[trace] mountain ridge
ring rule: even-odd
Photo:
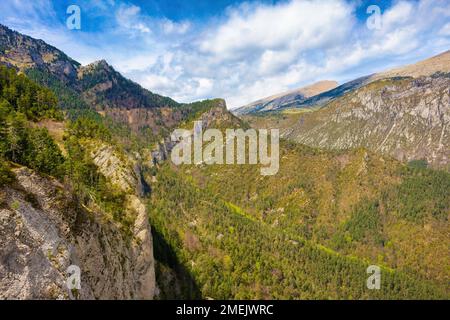
[[[108,117],[119,123],[128,127],[136,133],[155,136],[151,139],[157,139],[162,135],[167,134],[168,130],[183,122],[188,115],[192,108],[192,104],[181,104],[168,97],[162,96],[144,88],[137,83],[124,77],[118,72],[104,59],[83,66],[60,50],[46,43],[42,40],[29,37],[0,24],[0,63],[14,68],[25,74],[35,81],[53,90],[59,99],[59,104],[62,109],[76,110],[77,115],[80,109],[92,109],[104,117]]]
[[[316,107],[323,107],[330,101],[336,99],[353,90],[356,90],[375,81],[391,78],[402,77],[409,77],[416,78],[424,76],[430,76],[437,72],[450,73],[450,49],[439,54],[418,62],[404,66],[394,68],[369,75],[363,76],[347,82],[343,84],[302,100],[287,103],[275,109],[269,110],[263,108],[248,108],[260,101],[264,101],[264,98],[256,102],[233,110],[238,115],[244,115],[254,113],[262,112],[279,111],[285,109],[296,109]]]
[[[450,73],[450,49],[439,54],[418,62],[404,66],[391,69],[376,74],[371,78],[374,80],[378,80],[386,78],[399,77],[410,77],[417,78],[423,76],[430,76],[438,72],[446,73]]]
[[[217,99],[170,107],[124,109],[115,95],[93,103],[112,85],[121,81],[107,63],[100,60],[86,69],[84,88],[70,87],[73,98],[81,98],[90,110],[47,131],[52,121],[62,121],[54,93],[27,78],[1,66],[0,124],[7,130],[0,130],[0,229],[7,236],[0,239],[0,275],[0,288],[11,288],[5,298],[65,298],[64,267],[70,263],[79,263],[87,282],[80,294],[81,298],[116,299],[168,298],[259,299],[445,299],[449,297],[447,250],[450,176],[448,172],[424,168],[423,163],[402,163],[374,148],[405,140],[417,144],[431,140],[448,147],[446,131],[448,102],[448,74],[379,80],[352,91],[350,86],[334,89],[343,96],[330,101],[328,107],[294,118],[294,125],[281,133],[289,139],[289,132],[315,132],[312,144],[326,142],[321,149],[280,139],[280,170],[276,176],[260,176],[259,165],[175,165],[166,159],[170,157],[169,129],[174,126],[192,129],[193,121],[202,120],[205,127],[245,129],[247,124],[227,111],[225,100]],[[159,127],[166,131],[155,140],[159,149],[151,149],[153,144],[133,132],[151,121],[168,121]],[[380,266],[383,286],[379,290],[367,290],[367,267],[374,264]],[[367,136],[377,138],[373,146],[344,145]],[[61,248],[52,244],[61,237],[55,228],[66,232]],[[328,145],[337,142],[345,150],[326,150]],[[32,216],[40,229],[30,228],[26,218]],[[59,216],[71,220],[69,226],[58,220]],[[39,103],[43,93],[51,105]],[[55,221],[46,232],[47,218]],[[49,290],[29,292],[28,288],[43,288]],[[64,85],[61,79],[59,90],[67,89],[71,84]],[[32,278],[26,272],[31,268],[35,272]],[[115,118],[129,125],[125,129]],[[71,245],[77,254],[70,255]]]
[[[270,96],[256,101],[241,107],[232,110],[233,114],[240,115],[256,112],[264,112],[276,110],[292,104],[300,102],[324,92],[337,88],[338,84],[336,81],[324,80],[306,86]]]
[[[335,150],[349,149],[361,147],[393,157],[401,161],[406,162],[417,160],[424,160],[434,168],[449,169],[450,157],[449,149],[450,141],[450,96],[449,92],[450,82],[449,74],[435,74],[431,76],[424,76],[417,78],[389,78],[374,81],[359,88],[351,90],[340,97],[329,101],[326,106],[311,112],[271,115],[263,117],[250,117],[244,118],[257,127],[279,128],[284,138],[314,147]]]
[[[103,59],[84,66],[68,56],[63,52],[41,40],[29,37],[0,24],[0,63],[14,67],[24,73],[36,68],[53,76],[78,93],[85,94],[88,98],[88,103],[93,104],[92,107],[101,108],[105,106],[130,108],[139,107],[145,108],[164,107],[178,107],[178,103],[167,97],[161,96],[143,88],[138,84],[124,77]],[[97,84],[92,80],[103,81]],[[117,92],[110,91],[113,87]]]

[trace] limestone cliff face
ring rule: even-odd
[[[244,123],[237,117],[227,110],[226,102],[222,99],[215,99],[215,105],[204,112],[199,114],[195,121],[201,121],[203,129],[212,128],[220,129],[238,127],[245,127]],[[167,136],[159,141],[149,153],[147,162],[155,164],[169,159],[172,150],[176,144],[176,141],[172,141],[171,136]],[[188,130],[192,130],[194,125],[193,121],[182,127]]]
[[[340,99],[335,100],[319,111],[310,113],[300,117],[294,125],[282,131],[282,136],[309,145],[322,148],[341,149],[360,147],[365,147],[373,151],[392,156],[400,160],[405,161],[416,159],[425,159],[435,167],[446,167],[449,163],[450,155],[449,151],[450,139],[450,78],[448,74],[436,74],[431,76],[414,79],[410,78],[380,80],[346,95]]]
[[[143,196],[147,191],[148,186],[142,176],[140,165],[137,160],[128,155],[118,153],[112,146],[102,144],[101,146],[94,149],[91,153],[92,158],[102,174],[109,179],[113,185],[128,193],[126,200],[126,214],[136,218],[132,231],[135,242],[133,244],[134,269],[138,272],[139,277],[136,282],[138,294],[146,298],[153,298],[155,291],[155,275],[153,253],[153,245],[150,225],[148,221],[148,214],[145,205],[139,196]]]
[[[66,284],[68,276],[67,269],[69,265],[77,265],[81,271],[81,289],[73,294],[80,299],[152,299],[155,292],[155,277],[152,241],[146,208],[137,196],[131,194],[127,200],[127,214],[132,214],[136,217],[130,233],[124,233],[119,225],[106,217],[102,212],[79,206],[68,190],[54,179],[44,178],[25,168],[15,169],[17,181],[14,185],[1,189],[0,227],[0,299],[66,299],[70,297]]]

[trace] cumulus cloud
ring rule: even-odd
[[[439,32],[440,35],[445,36],[450,36],[450,23],[447,23],[446,25],[442,27],[442,28]]]
[[[438,39],[433,30],[441,31],[441,37],[445,32],[445,15],[446,1],[430,1],[424,0],[417,2],[399,1],[383,13],[381,30],[371,30],[367,28],[364,21],[357,21],[355,14],[355,4],[340,0],[332,1],[294,0],[276,5],[246,4],[229,9],[219,24],[209,25],[203,30],[195,30],[196,36],[192,44],[174,48],[172,58],[165,70],[163,81],[159,81],[157,88],[164,93],[169,94],[184,101],[191,101],[199,98],[220,96],[226,98],[229,106],[237,107],[263,97],[323,79],[335,79],[342,82],[360,76],[374,72],[399,63],[407,63],[426,57],[444,50],[448,39]],[[198,89],[205,86],[194,80],[200,78],[211,79],[207,89]],[[162,72],[160,68],[147,70],[149,72]],[[417,18],[421,16],[433,17],[433,20]],[[355,69],[360,70],[360,74],[351,71]],[[134,74],[138,80],[140,75]]]
[[[104,58],[120,71],[150,90],[172,97],[179,101],[188,102],[204,98],[222,97],[226,99],[229,107],[237,107],[258,99],[320,80],[328,79],[342,82],[396,65],[410,63],[449,49],[450,45],[450,14],[447,0],[420,0],[416,1],[396,0],[382,15],[381,29],[370,30],[366,25],[366,21],[355,14],[361,1],[331,0],[293,0],[280,2],[276,4],[248,3],[230,7],[221,14],[204,21],[175,21],[162,17],[154,17],[137,5],[111,0],[97,0],[82,6],[82,10],[92,14],[101,12],[109,27],[97,32],[81,32],[76,35],[60,28],[50,29],[47,22],[52,19],[56,21],[50,0],[37,0],[44,10],[26,12],[14,7],[15,1],[0,4],[0,21],[18,26],[18,30],[44,39],[84,63],[94,58]],[[14,18],[23,22],[13,22]],[[29,18],[20,20],[23,15]],[[94,6],[96,10],[88,11]]]
[[[241,58],[242,54],[246,55],[250,52],[272,50],[276,51],[289,49],[300,51],[317,48],[338,42],[349,33],[353,19],[351,15],[352,7],[344,1],[325,2],[321,1],[303,1],[296,0],[274,6],[259,5],[243,10],[241,6],[234,10],[229,11],[228,19],[224,24],[213,30],[200,42],[200,49],[205,52],[212,53],[224,58],[231,57]]]
[[[149,27],[145,21],[144,22],[145,18],[141,14],[141,8],[135,5],[121,5],[116,12],[116,19],[119,26],[125,29],[132,31],[137,31],[145,33],[150,33],[151,31]]]
[[[185,34],[189,29],[191,25],[188,21],[184,21],[179,23],[171,21],[172,20],[167,19],[163,19],[161,22],[161,26],[164,33],[167,34]]]

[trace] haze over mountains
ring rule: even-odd
[[[207,128],[248,128],[247,124],[227,111],[225,101],[219,99],[183,104],[151,92],[122,76],[103,60],[83,66],[48,44],[0,26],[0,180],[0,298],[37,299],[67,299],[69,294],[65,285],[66,267],[77,264],[82,272],[82,287],[72,293],[80,299],[184,299],[449,299],[447,250],[450,206],[450,173],[427,168],[421,162],[406,163],[407,160],[424,158],[437,167],[445,164],[449,143],[448,138],[449,78],[445,54],[433,60],[433,66],[421,64],[416,78],[400,76],[371,80],[366,77],[337,87],[335,82],[325,82],[288,94],[288,103],[319,106],[329,101],[323,108],[293,114],[281,112],[247,118],[254,127],[282,127],[284,137],[304,144],[283,140],[280,145],[280,172],[274,176],[260,176],[258,165],[174,165],[167,160],[173,145],[169,138],[173,128],[192,128],[193,121],[202,120]],[[373,264],[381,266],[383,283],[380,290],[367,290],[367,267]],[[269,99],[269,108],[283,105],[284,96]]]

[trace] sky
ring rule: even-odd
[[[450,49],[450,0],[251,0],[247,1],[227,0],[151,0],[144,1],[94,0],[1,0],[0,5],[0,23],[20,32],[43,40],[56,47],[84,65],[103,58],[124,75],[153,92],[168,96],[180,102],[187,102],[218,97],[226,99],[229,108],[235,108],[267,96],[304,86],[322,80],[335,80],[341,83],[393,67],[415,62]],[[71,4],[80,7],[80,29],[69,29],[66,23],[71,14],[66,11]],[[373,8],[379,8],[380,16]]]

